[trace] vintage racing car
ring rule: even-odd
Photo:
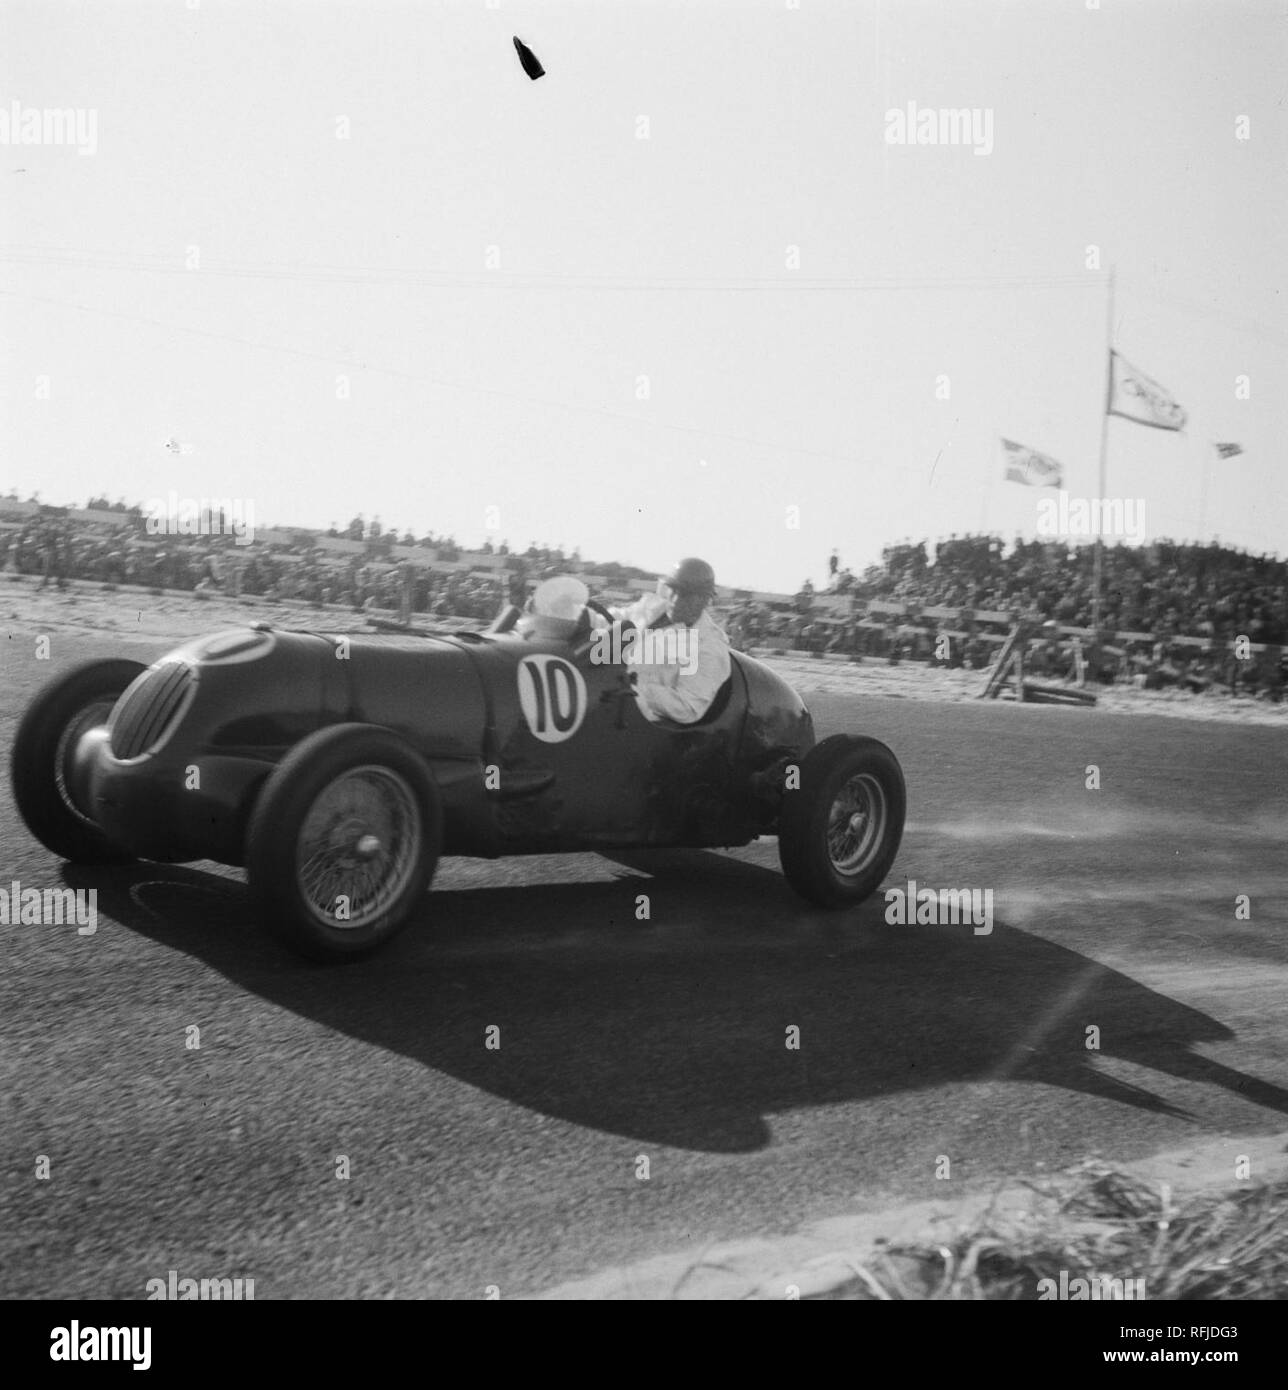
[[[629,666],[604,660],[590,628],[621,620],[591,599],[575,618],[530,615],[508,606],[484,632],[329,635],[257,624],[196,639],[147,666],[123,658],[84,662],[56,678],[34,697],[16,732],[11,768],[16,804],[32,834],[58,856],[77,863],[211,860],[244,867],[260,923],[307,958],[331,960],[362,956],[391,938],[411,917],[443,854],[485,857],[648,847],[731,848],[776,833],[784,876],[807,900],[828,908],[859,903],[878,887],[896,856],[905,817],[905,782],[893,752],[872,738],[840,735],[816,743],[810,714],[797,693],[766,665],[735,651],[730,676],[698,723],[653,722],[640,712]]]

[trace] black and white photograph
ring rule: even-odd
[[[172,1302],[333,1303],[336,1333],[373,1302],[1098,1302],[1100,1313],[1007,1314],[1006,1326],[1086,1365],[1250,1362],[1254,1307],[1288,1297],[1288,0],[0,0],[0,750],[0,1300],[31,1305],[34,1358],[190,1374],[255,1310],[165,1312]]]

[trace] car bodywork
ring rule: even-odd
[[[443,854],[481,857],[636,846],[719,847],[743,844],[775,828],[784,768],[816,744],[810,714],[797,694],[776,674],[749,656],[733,652],[731,676],[701,721],[687,726],[643,717],[621,665],[594,661],[590,644],[531,630],[427,635],[362,633],[345,636],[256,624],[191,641],[152,664],[119,698],[107,723],[83,733],[67,760],[67,790],[72,802],[114,842],[141,858],[176,862],[203,859],[243,865],[248,822],[263,782],[292,747],[320,728],[354,722],[390,729],[424,759],[443,800]]]

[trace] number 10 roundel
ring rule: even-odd
[[[540,654],[523,658],[517,669],[519,699],[524,717],[534,736],[542,742],[557,743],[571,738],[581,725],[587,711],[587,694],[583,676],[568,660],[553,654]]]

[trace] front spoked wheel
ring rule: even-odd
[[[442,813],[440,797],[423,759],[396,734],[373,726],[353,724],[324,729],[303,740],[271,774],[257,802],[248,831],[246,863],[251,892],[261,924],[301,956],[326,961],[354,959],[376,950],[401,930],[431,880],[441,849]]]

